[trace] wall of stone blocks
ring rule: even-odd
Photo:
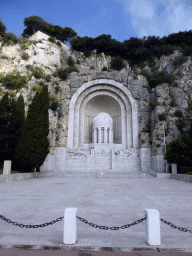
[[[159,173],[165,172],[164,158],[163,155],[155,155],[157,156],[152,156],[152,170],[155,172],[161,172]]]
[[[114,171],[126,172],[131,173],[138,172],[140,169],[139,157],[117,157],[113,155],[112,162],[112,167]]]

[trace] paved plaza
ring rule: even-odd
[[[0,214],[16,222],[32,225],[49,222],[59,217],[63,216],[65,207],[77,207],[77,215],[86,219],[98,225],[113,226],[121,226],[145,217],[145,209],[157,209],[160,213],[160,217],[180,227],[188,228],[192,230],[192,183],[169,179],[158,179],[154,177],[148,178],[36,178],[28,180],[0,184]],[[76,246],[113,247],[119,247],[124,248],[135,247],[150,248],[145,242],[145,221],[139,224],[126,229],[122,229],[115,231],[109,230],[107,231],[94,228],[77,220],[77,241]],[[11,225],[0,219],[0,245],[36,245],[61,246],[63,239],[63,220],[52,225],[42,228],[30,229],[22,228]],[[155,246],[161,248],[191,248],[192,234],[183,232],[176,230],[161,222],[161,246]]]

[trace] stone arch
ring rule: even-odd
[[[112,80],[104,79],[99,79],[84,83],[74,94],[71,100],[69,108],[68,138],[68,148],[77,148],[82,146],[82,140],[83,132],[82,130],[84,126],[82,123],[83,118],[82,115],[85,109],[86,104],[90,99],[96,95],[109,95],[118,101],[121,107],[122,111],[122,120],[123,118],[122,127],[122,137],[126,142],[123,141],[124,145],[124,148],[138,148],[138,131],[137,104],[132,95],[130,91],[122,84],[118,82]]]

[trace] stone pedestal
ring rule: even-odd
[[[10,175],[11,173],[11,167],[12,161],[6,160],[5,162],[4,160],[3,174],[4,175]]]
[[[171,165],[172,173],[173,174],[177,174],[177,164],[172,163]]]

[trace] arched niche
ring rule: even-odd
[[[102,112],[108,113],[112,119],[113,121],[113,143],[116,144],[121,144],[122,142],[122,134],[121,113],[121,109],[119,104],[113,97],[106,95],[102,94],[94,97],[89,100],[85,107],[84,114],[84,144],[94,143],[93,142],[93,118],[98,114]]]
[[[105,99],[109,101],[112,108],[112,101],[117,107],[118,105],[117,109],[120,109],[121,119],[121,130],[122,144],[123,148],[138,148],[138,131],[137,108],[137,104],[132,95],[130,91],[120,83],[112,80],[104,79],[98,79],[85,83],[76,91],[71,100],[69,108],[68,140],[68,148],[78,148],[84,146],[84,142],[85,134],[84,136],[85,119],[84,117],[86,113],[91,113],[88,111],[87,104],[92,108],[94,107],[94,103],[96,99],[101,103],[101,98]],[[107,111],[112,112],[111,110],[107,110],[107,105],[102,105],[93,111],[97,112],[101,107],[101,109],[105,108]]]

